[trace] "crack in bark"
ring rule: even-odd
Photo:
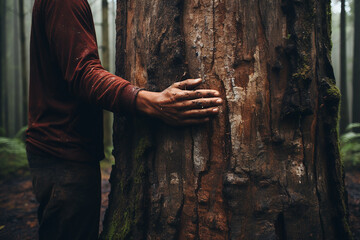
[[[317,163],[318,159],[317,158],[317,150],[318,146],[317,146],[319,138],[319,105],[320,101],[319,86],[319,74],[316,74],[317,82],[316,80],[317,90],[317,101],[315,111],[314,113],[316,117],[315,139],[314,144],[314,157],[313,155],[314,163],[314,173],[315,181],[316,195],[318,199],[318,201],[319,211],[318,211],[321,228],[322,235],[322,239],[325,240],[325,232],[323,219],[321,211],[321,197],[320,192],[318,186],[318,180]],[[315,73],[318,73],[319,67],[319,63],[318,58],[316,58],[315,69]],[[319,45],[316,40],[315,42],[316,46],[315,48],[316,56],[318,56],[318,53]],[[318,39],[318,35],[317,31],[314,31],[314,36],[315,40]],[[316,19],[315,21],[315,26],[318,24]]]
[[[174,239],[179,239],[181,228],[181,216],[183,209],[185,198],[183,194],[182,196],[181,203],[179,208],[176,213],[175,218],[175,219],[179,219],[179,223],[176,226],[176,231],[174,235]],[[146,239],[146,235],[145,234],[144,239]]]
[[[302,160],[303,160],[302,162],[305,168],[305,173],[307,177],[309,177],[308,174],[308,167],[306,163],[306,159],[304,158],[306,158],[305,153],[306,150],[304,137],[303,124],[302,125],[303,116],[300,116],[299,122],[299,126],[301,134],[302,148],[303,153],[302,156]]]
[[[195,206],[196,222],[196,226],[195,239],[199,239],[199,215],[198,211],[199,207],[198,198],[199,200],[198,196],[199,182],[198,184],[199,179],[197,179],[197,185],[195,189],[195,199],[196,197]],[[191,155],[191,159],[193,168],[194,178],[198,178],[197,174],[196,176],[196,171],[194,163],[194,149],[195,143],[192,129],[191,127],[190,133],[192,150]]]
[[[215,23],[216,25],[215,16],[215,0],[212,1],[213,15],[213,43],[212,60],[210,70],[213,70],[215,62],[216,43],[216,32]]]
[[[275,230],[275,234],[277,235],[278,239],[279,240],[286,240],[286,230],[285,226],[284,213],[282,212],[280,212],[274,224]]]
[[[315,181],[316,195],[318,199],[318,201],[319,211],[318,211],[320,222],[322,234],[322,239],[325,240],[324,224],[323,221],[321,211],[321,197],[320,192],[318,186],[318,182],[317,163],[317,151],[318,133],[318,114],[316,114],[316,125],[315,136],[314,152],[314,157],[313,155],[314,161],[314,175]]]

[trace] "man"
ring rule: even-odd
[[[39,202],[38,217],[40,225],[39,232],[40,239],[97,239],[100,207],[100,181],[99,160],[103,159],[102,126],[102,108],[116,112],[130,114],[145,114],[162,120],[170,125],[180,125],[197,124],[209,121],[209,117],[218,113],[218,106],[222,102],[216,90],[185,90],[193,89],[201,83],[201,79],[191,79],[175,83],[162,92],[153,92],[142,90],[132,85],[127,81],[104,70],[99,60],[93,20],[90,8],[86,0],[36,0],[34,5],[31,38],[31,66],[29,112],[29,127],[27,133],[27,148],[29,164],[33,177],[34,191]]]

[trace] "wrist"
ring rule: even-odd
[[[141,90],[140,92],[139,90],[136,100],[136,111],[139,113],[149,115],[151,116],[154,115],[155,110],[153,105],[152,103],[154,98],[155,100],[157,92],[145,91],[147,90]]]

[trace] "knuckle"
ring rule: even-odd
[[[176,99],[173,95],[169,97],[169,99],[170,103],[173,103],[177,100]]]

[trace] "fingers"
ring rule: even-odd
[[[202,109],[211,107],[215,107],[221,105],[223,101],[221,98],[198,98],[200,99],[187,100],[175,102],[166,106],[169,107],[179,109]]]
[[[191,125],[201,124],[204,123],[209,122],[210,119],[208,118],[204,118],[200,119],[187,119],[181,122],[179,125],[184,125],[182,126]]]
[[[206,118],[210,116],[217,115],[219,112],[219,108],[215,107],[215,108],[197,109],[193,109],[182,112],[181,117],[182,118],[185,120],[192,119],[192,118],[196,118],[200,119],[202,118]]]
[[[174,83],[173,86],[173,87],[178,88],[184,90],[189,89],[193,89],[199,85],[201,84],[202,80],[203,79],[200,78],[196,79],[189,79],[179,82]]]
[[[184,100],[190,99],[207,98],[216,97],[220,96],[220,94],[217,90],[207,89],[201,89],[193,91],[184,90],[173,93],[173,97],[177,100]]]

